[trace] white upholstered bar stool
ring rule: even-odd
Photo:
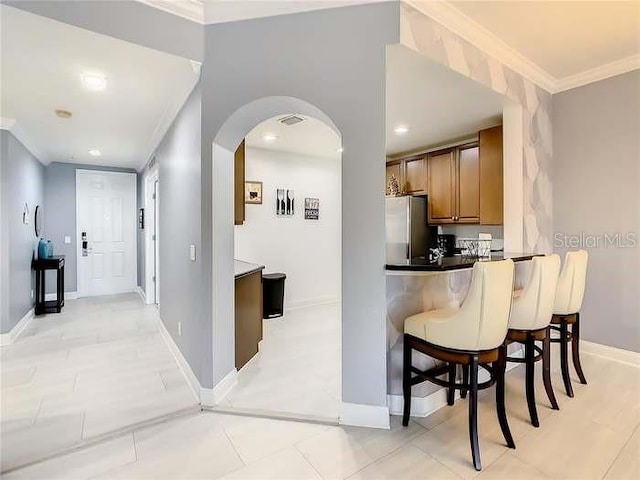
[[[538,428],[539,424],[535,401],[534,378],[535,362],[542,360],[543,368],[543,380],[546,392],[553,409],[558,409],[558,405],[553,391],[550,376],[550,326],[560,270],[560,257],[555,254],[546,256],[538,256],[533,258],[529,277],[524,289],[513,297],[509,321],[509,328],[506,340],[507,344],[514,342],[523,344],[525,349],[524,358],[507,357],[507,361],[526,364],[525,385],[527,402],[532,425]],[[536,341],[542,341],[542,348],[535,346]]]
[[[550,339],[554,343],[560,343],[561,369],[563,380],[568,397],[574,396],[568,369],[568,342],[572,343],[572,355],[574,367],[582,384],[587,384],[580,362],[579,347],[580,311],[585,291],[588,254],[584,249],[579,251],[567,252],[565,259],[565,263],[559,278],[550,328],[560,334],[559,338]],[[567,330],[571,324],[571,333]]]
[[[412,386],[427,381],[449,388],[449,404],[453,403],[453,390],[469,391],[469,432],[473,463],[476,470],[482,470],[478,440],[477,419],[478,390],[487,388],[496,383],[496,398],[498,419],[507,445],[511,448],[516,448],[508,426],[504,402],[504,379],[506,360],[505,339],[507,332],[513,287],[514,269],[513,261],[509,259],[495,262],[476,262],[473,268],[471,285],[464,301],[460,308],[427,311],[407,318],[404,324],[403,390],[404,398],[403,426],[407,426],[409,421]],[[412,366],[412,355],[413,349],[447,363],[425,371]],[[461,365],[470,372],[461,383],[455,383],[455,365]],[[478,384],[478,370],[480,366],[490,373],[490,380]],[[437,378],[449,374],[448,380]]]

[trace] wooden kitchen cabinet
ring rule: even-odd
[[[480,193],[479,170],[479,150],[478,145],[458,148],[456,171],[457,175],[456,190],[457,207],[455,217],[455,221],[459,223],[479,223],[480,219]]]
[[[408,195],[409,194],[415,195],[426,194],[427,191],[428,175],[424,157],[418,157],[405,160],[405,189]]]
[[[245,205],[244,198],[245,176],[245,141],[243,140],[234,155],[234,225],[243,225],[245,218]]]
[[[453,223],[455,214],[455,150],[451,149],[446,151],[429,155],[427,159],[428,179],[428,220],[430,224]]]
[[[503,179],[503,133],[502,126],[497,126],[492,128],[483,130],[479,132],[479,142],[480,170],[479,174],[480,182],[480,223],[484,225],[503,225],[504,198]]]
[[[386,174],[385,189],[385,193],[386,193],[389,182],[391,175],[395,175],[398,181],[399,186],[401,191],[404,183],[404,178],[403,173],[402,164],[399,160],[398,162],[388,163],[386,165]]]
[[[263,328],[262,322],[263,318],[263,309],[262,271],[258,270],[249,274],[236,277],[235,282],[235,365],[238,370],[258,353],[258,343],[262,340]]]

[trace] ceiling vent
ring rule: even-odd
[[[299,123],[304,121],[304,118],[301,117],[296,115],[291,115],[278,120],[283,124],[289,126],[291,126]]]

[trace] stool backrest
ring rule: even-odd
[[[545,256],[538,256],[533,258],[529,278],[521,294],[513,300],[510,317],[509,327],[521,330],[537,330],[547,327],[551,321],[558,282],[561,262],[560,257],[556,254]]]
[[[459,332],[465,340],[464,348],[472,350],[485,350],[495,348],[502,344],[506,336],[513,288],[514,272],[514,262],[510,259],[505,260],[488,262],[478,262],[474,263],[471,285],[460,311],[460,316],[466,319],[465,332]]]
[[[567,252],[563,269],[560,275],[557,288],[553,313],[561,315],[573,314],[579,312],[581,308],[585,289],[588,258],[588,253],[584,250]]]

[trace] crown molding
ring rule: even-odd
[[[497,36],[476,22],[446,1],[436,1],[402,0],[407,4],[436,21],[470,43],[537,85],[551,93],[555,91],[557,80],[536,64],[511,47]]]
[[[582,86],[632,71],[640,69],[640,55],[635,55],[597,67],[557,80],[555,93],[561,92]]]
[[[201,24],[204,24],[204,0],[137,0],[139,2],[164,11]]]

